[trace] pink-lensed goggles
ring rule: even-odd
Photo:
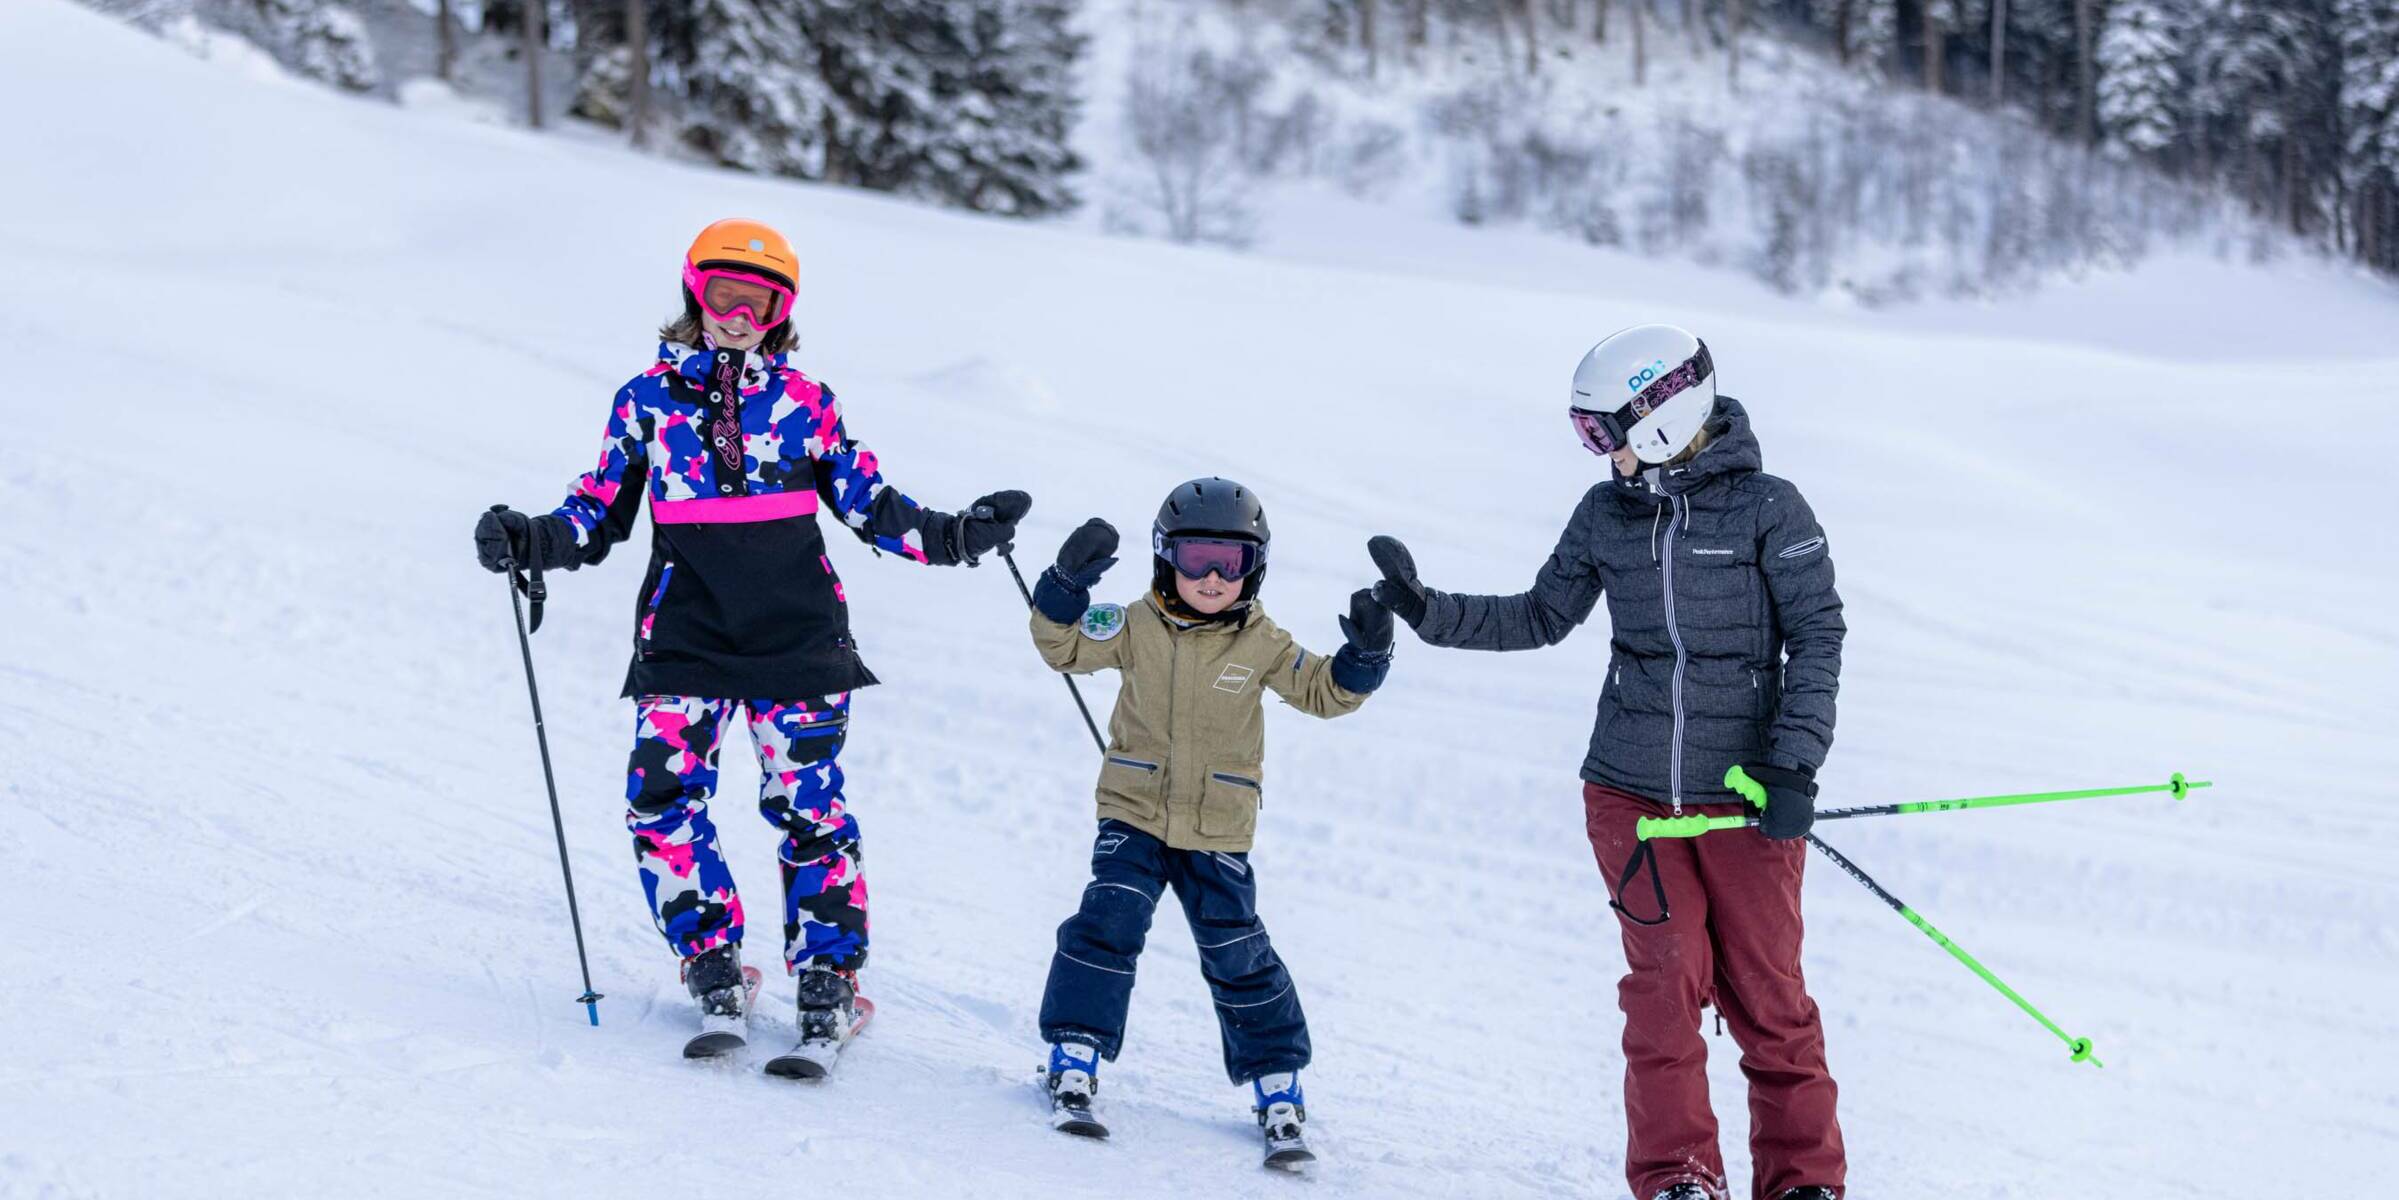
[[[1265,547],[1249,540],[1195,536],[1172,536],[1154,533],[1154,550],[1159,557],[1166,559],[1179,574],[1196,581],[1206,578],[1211,572],[1228,582],[1239,581],[1265,564]]]
[[[707,266],[685,266],[684,285],[706,313],[720,322],[742,317],[754,327],[764,329],[778,324],[788,316],[794,297],[793,289],[745,270]]]
[[[1629,445],[1632,426],[1679,393],[1693,387],[1713,373],[1712,356],[1703,342],[1694,355],[1646,385],[1628,401],[1613,412],[1605,412],[1569,405],[1569,418],[1583,444],[1595,454],[1606,458]]]

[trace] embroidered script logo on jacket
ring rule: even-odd
[[[1236,664],[1228,664],[1215,682],[1214,687],[1218,690],[1239,694],[1255,674],[1252,668]]]

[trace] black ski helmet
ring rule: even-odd
[[[1255,493],[1234,481],[1214,476],[1187,481],[1173,489],[1161,505],[1153,525],[1153,586],[1163,595],[1172,596],[1172,566],[1165,555],[1165,538],[1176,535],[1211,535],[1244,539],[1256,542],[1261,548],[1260,566],[1246,577],[1234,611],[1244,608],[1256,597],[1267,567],[1263,555],[1272,535],[1262,505]]]
[[[1181,534],[1209,534],[1250,539],[1264,546],[1271,538],[1262,505],[1255,494],[1238,483],[1215,476],[1179,484],[1161,505],[1153,526],[1156,537]]]

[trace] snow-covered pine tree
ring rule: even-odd
[[[2157,156],[2174,144],[2182,132],[2179,110],[2181,82],[2177,63],[2183,58],[2179,39],[2183,26],[2174,0],[2119,0],[2108,10],[2100,35],[2097,54],[2099,70],[2097,109],[2102,133],[2111,149],[2147,156]]]
[[[1897,0],[1809,0],[1807,11],[1810,20],[1832,40],[1837,55],[1845,66],[1879,77],[1893,73],[1892,54],[1897,22]]]
[[[1851,61],[1881,75],[1897,75],[1897,67],[1893,57],[1896,51],[1898,12],[1897,0],[1851,0],[1848,36]]]
[[[828,99],[826,179],[921,196],[983,210],[1028,215],[1062,210],[1076,201],[1065,177],[1080,165],[1066,144],[1077,109],[1073,70],[1083,43],[1072,31],[1073,0],[807,0],[805,23]]]
[[[2192,37],[2187,38],[2190,130],[2211,151],[2209,157],[2233,163],[2278,144],[2289,132],[2284,108],[2300,65],[2301,7],[2287,0],[2200,0]]]
[[[2351,241],[2360,260],[2386,270],[2399,269],[2399,7],[2386,0],[2339,0],[2336,8],[2341,48],[2341,74],[2338,97],[2342,127],[2346,132],[2344,151],[2345,183],[2353,195]]]
[[[234,29],[251,37],[296,73],[352,91],[370,91],[382,85],[383,75],[364,22],[347,6],[332,0],[238,0],[215,11]]]
[[[757,172],[816,178],[824,173],[827,99],[817,73],[810,40],[802,34],[799,0],[688,0],[688,23],[676,23],[687,35],[667,42],[685,102],[681,120],[681,141],[725,164]]]
[[[965,55],[965,44],[948,5],[940,0],[801,0],[805,13],[802,24],[826,95],[824,178],[832,182],[888,191],[912,190],[948,116],[946,102],[935,94],[936,74],[957,75]]]
[[[949,202],[982,211],[1031,216],[1067,210],[1078,202],[1067,178],[1082,165],[1068,144],[1080,103],[1076,90],[1076,67],[1085,40],[1073,30],[1074,0],[972,0],[966,20],[966,74],[955,102],[954,114],[932,156],[938,172],[932,186]]]

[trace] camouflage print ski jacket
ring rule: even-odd
[[[1304,651],[1253,602],[1245,619],[1185,625],[1168,617],[1151,597],[1133,606],[1095,605],[1076,623],[1059,623],[1035,608],[1030,619],[1033,639],[1048,665],[1065,674],[1086,674],[1115,667],[1123,678],[1097,787],[1098,817],[1126,822],[1178,849],[1238,853],[1250,850],[1263,798],[1264,717],[1262,692],[1268,689],[1309,715],[1328,718],[1352,712],[1367,698],[1336,681],[1336,659]],[[1379,672],[1359,686],[1379,684]]]
[[[1761,452],[1740,402],[1720,396],[1707,445],[1687,463],[1601,483],[1587,491],[1530,590],[1512,595],[1460,595],[1427,590],[1426,615],[1417,632],[1428,644],[1511,651],[1556,644],[1587,618],[1604,594],[1610,619],[1611,652],[1582,778],[1666,803],[1736,801],[1721,780],[1731,765],[1752,761],[1812,772],[1822,765],[1832,740],[1845,622],[1824,532],[1794,484],[1761,472]]]

